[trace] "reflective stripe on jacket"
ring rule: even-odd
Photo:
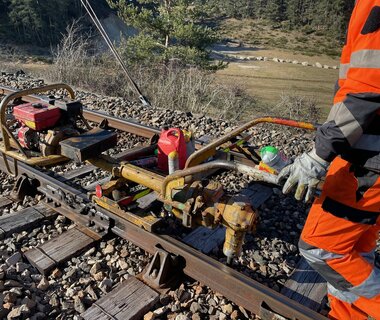
[[[350,162],[357,164],[374,171],[380,172],[380,0],[357,0],[349,25],[347,36],[347,40],[342,52],[338,85],[338,89],[335,95],[334,103],[327,121],[318,131],[316,139],[316,148],[318,156],[330,162],[338,155]]]

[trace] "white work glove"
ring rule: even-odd
[[[296,186],[295,198],[298,200],[302,200],[305,196],[305,202],[307,203],[313,200],[313,199],[317,186],[321,180],[326,174],[329,163],[321,158],[316,153],[314,148],[311,152],[303,154],[295,159],[295,161],[280,171],[278,178],[278,183],[286,179],[285,183],[282,190],[284,194],[289,194]]]

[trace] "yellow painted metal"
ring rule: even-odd
[[[154,231],[155,226],[160,223],[160,219],[152,216],[151,214],[139,215],[123,210],[118,204],[118,203],[106,197],[99,198],[93,195],[92,199],[95,203],[101,207],[134,224],[145,229],[146,230],[151,232]]]
[[[150,171],[133,165],[128,163],[121,166],[120,169],[120,176],[126,179],[142,185],[146,187],[155,191],[160,192],[164,179],[164,177],[160,175]]]
[[[230,259],[235,256],[238,256],[241,250],[245,235],[248,231],[252,233],[256,231],[256,227],[258,223],[258,215],[248,203],[245,198],[238,199],[240,198],[231,197],[226,203],[222,201],[216,204],[218,218],[225,227],[226,225],[226,235],[223,249],[223,253]]]
[[[152,190],[159,192],[161,191],[162,185],[165,177],[150,171],[128,163],[118,163],[113,159],[109,157],[102,156],[98,158],[89,159],[88,162],[104,170],[112,173],[116,177],[122,177],[127,180],[140,184]]]
[[[182,187],[185,185],[185,178],[183,177],[176,179],[169,182],[166,186],[165,193],[163,194],[163,198],[166,200],[171,200],[172,196],[172,190]],[[162,186],[160,186],[160,190],[162,193]]]
[[[0,143],[0,152],[1,152],[17,160],[25,163],[32,166],[49,166],[64,162],[69,160],[67,158],[59,155],[52,155],[44,157],[43,156],[35,157],[30,157],[28,158],[22,154],[14,150],[12,150],[6,151],[3,143]]]
[[[1,129],[3,140],[0,144],[0,151],[5,154],[13,158],[26,163],[32,166],[48,166],[60,163],[68,160],[67,158],[59,155],[54,155],[43,157],[44,156],[33,157],[28,155],[17,140],[13,135],[7,126],[6,119],[7,110],[10,103],[14,100],[28,95],[37,94],[53,90],[66,89],[73,100],[76,97],[72,88],[65,84],[53,84],[37,88],[33,88],[15,92],[8,95],[1,101],[0,108],[0,113]]]
[[[103,156],[88,161],[94,165],[110,172],[116,177],[120,177],[144,186],[157,192],[158,198],[164,205],[166,209],[170,211],[187,226],[203,225],[207,227],[215,227],[222,223],[226,228],[226,236],[223,251],[229,260],[239,255],[246,232],[254,232],[258,221],[256,213],[249,204],[248,199],[243,199],[224,197],[221,185],[215,182],[211,182],[205,187],[200,182],[187,183],[186,177],[190,176],[195,173],[203,172],[205,165],[196,167],[175,173],[166,177],[161,176],[155,173],[127,163],[119,163],[108,156]],[[112,212],[145,229],[150,230],[153,217],[147,216],[142,217],[125,211],[114,201],[106,197],[99,198],[93,197],[94,201],[100,206]],[[113,189],[115,185],[105,185],[105,189]]]
[[[240,254],[242,247],[245,235],[245,232],[239,231],[234,230],[230,228],[226,228],[225,236],[225,240],[223,246],[223,252],[224,254],[227,258],[230,263],[232,259],[231,258],[236,257]]]
[[[112,173],[114,177],[120,177],[144,186],[157,192],[158,198],[164,205],[166,209],[171,211],[177,218],[182,220],[185,226],[203,225],[209,227],[215,227],[220,224],[226,225],[226,240],[224,246],[224,253],[230,259],[239,255],[245,234],[254,231],[258,221],[256,213],[249,204],[246,198],[224,197],[222,187],[219,183],[211,182],[205,187],[199,182],[195,181],[191,183],[192,179],[185,180],[186,178],[213,168],[215,166],[224,164],[225,162],[211,163],[194,167],[186,170],[180,171],[166,177],[157,174],[148,170],[126,163],[119,163],[114,159],[104,156],[94,159],[89,159],[90,163]],[[114,201],[105,197],[100,198],[92,197],[96,203],[106,209],[119,215],[137,225],[146,228],[149,223],[145,220],[151,218],[141,217],[125,211]]]

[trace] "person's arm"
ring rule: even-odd
[[[380,107],[380,0],[358,0],[351,18],[346,44],[342,56],[343,67],[340,71],[340,77],[338,89],[335,96],[334,103],[327,120],[319,129],[316,135],[315,147],[310,153],[305,153],[296,159],[294,163],[284,168],[279,175],[279,181],[287,179],[282,190],[286,194],[296,188],[295,198],[300,201],[306,194],[305,201],[310,201],[320,179],[326,174],[329,163],[338,155],[349,154],[359,146],[361,150],[370,150],[373,141],[367,131],[379,113]],[[378,140],[378,135],[374,137]]]
[[[365,131],[372,123],[380,109],[380,94],[372,93],[352,93],[347,95],[345,100],[334,105],[329,115],[327,120],[318,130],[315,141],[316,154],[326,161],[330,162],[338,155],[342,155],[350,153],[350,151],[360,139]]]
[[[380,1],[366,1],[358,0],[352,15],[345,45],[342,52],[338,86],[333,105],[327,120],[317,132],[315,146],[317,155],[323,159],[330,162],[338,155],[348,154],[370,126],[380,109]]]

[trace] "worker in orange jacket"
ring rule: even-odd
[[[282,170],[278,179],[286,181],[283,188],[284,194],[296,189],[295,198],[310,201],[320,180],[326,176],[322,193],[312,206],[299,242],[300,252],[313,268],[319,272],[328,282],[328,293],[331,309],[329,318],[342,320],[349,319],[362,320],[370,316],[375,319],[380,319],[380,269],[375,266],[374,253],[380,230],[380,50],[380,0],[357,0],[349,25],[346,43],[342,53],[339,84],[331,111],[326,122],[318,129],[313,150],[298,157],[293,163]]]

